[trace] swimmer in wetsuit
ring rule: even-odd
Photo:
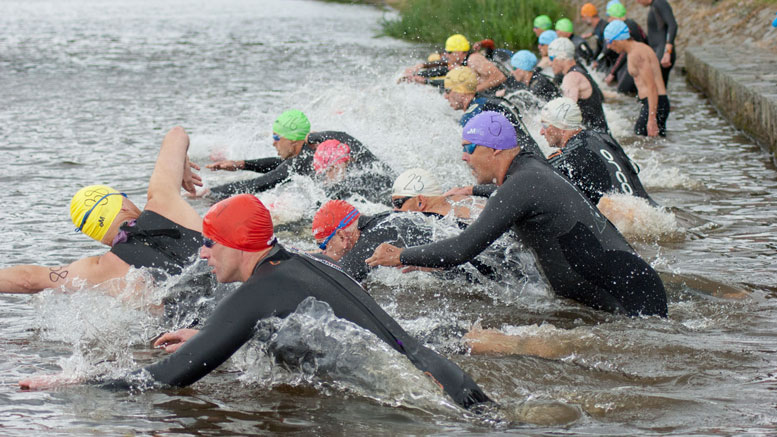
[[[594,52],[587,43],[586,40],[577,35],[574,34],[574,24],[567,18],[562,18],[557,21],[555,28],[558,38],[566,38],[573,42],[575,46],[575,59],[580,62],[591,63],[594,59]]]
[[[351,322],[369,331],[412,362],[418,369],[430,375],[456,403],[465,408],[491,401],[470,377],[454,363],[423,346],[400,327],[369,295],[360,285],[333,264],[296,251],[286,249],[275,241],[270,213],[255,196],[244,194],[220,202],[213,206],[203,219],[204,246],[201,250],[201,257],[207,260],[219,282],[244,282],[239,288],[222,300],[201,331],[186,329],[163,335],[154,344],[173,346],[174,354],[123,379],[105,382],[106,386],[118,388],[149,385],[155,383],[179,387],[190,385],[217,368],[253,337],[258,321],[273,317],[284,318],[296,310],[300,303],[311,297],[329,305],[337,317]],[[22,387],[36,389],[51,386],[53,381],[38,377],[19,382]],[[141,382],[140,374],[150,376],[151,381]]]
[[[564,74],[561,86],[563,97],[568,97],[577,103],[582,113],[584,128],[598,131],[609,135],[609,128],[604,114],[603,105],[604,97],[599,87],[587,71],[575,61],[575,45],[567,38],[558,38],[549,45],[549,53],[554,74]]]
[[[593,204],[597,204],[606,193],[618,192],[644,198],[654,205],[655,204],[642,185],[638,175],[639,167],[631,161],[619,145],[609,143],[597,132],[583,129],[581,111],[575,102],[568,98],[564,97],[550,101],[541,111],[542,135],[547,139],[549,146],[561,149],[547,158],[550,164],[568,178]]]
[[[526,102],[522,97],[523,92],[528,91],[536,98],[544,103],[562,95],[557,86],[536,67],[538,61],[536,56],[531,52],[527,50],[522,50],[515,53],[511,59],[512,73],[503,85],[504,90],[504,94],[496,93],[500,96],[515,104],[521,103],[522,107],[537,106]]]
[[[676,60],[675,45],[675,38],[677,34],[678,27],[671,6],[667,0],[637,0],[638,3],[649,8],[647,20],[647,27],[648,31],[647,38],[650,46],[655,53],[661,67],[662,78],[665,86],[668,86],[669,74]]]
[[[633,40],[625,23],[620,21],[614,21],[605,28],[605,37],[609,48],[619,53],[626,53],[628,57],[628,71],[634,79],[638,92],[638,97],[643,106],[635,124],[634,131],[636,135],[659,136],[666,137],[666,123],[670,110],[670,105],[664,81],[661,75],[661,68],[655,55],[648,45]]]
[[[84,280],[90,286],[117,279],[123,279],[131,268],[149,268],[171,275],[177,274],[196,259],[201,228],[201,218],[180,194],[180,187],[193,193],[196,185],[202,185],[200,178],[191,170],[199,168],[188,160],[189,137],[182,128],[176,127],[165,135],[148,188],[147,202],[143,212],[122,193],[103,185],[88,186],[80,190],[71,200],[71,219],[79,231],[110,247],[109,251],[103,255],[83,258],[66,266],[52,267],[21,265],[0,270],[0,293],[36,293],[48,288],[80,289]],[[110,293],[119,293],[127,289],[125,281],[112,281]]]
[[[323,180],[323,187],[328,197],[334,199],[343,199],[354,195],[358,195],[373,203],[386,203],[394,172],[378,160],[373,167],[361,168],[352,165],[351,150],[348,144],[331,138],[319,144],[314,155],[313,165],[318,179]]]
[[[470,121],[463,131],[463,156],[479,183],[495,183],[501,187],[490,197],[479,217],[456,237],[423,246],[401,249],[383,243],[367,261],[369,265],[399,266],[448,267],[463,263],[476,256],[507,231],[512,230],[520,242],[535,253],[535,258],[556,294],[600,310],[629,315],[655,315],[666,317],[667,301],[664,287],[657,273],[636,253],[612,224],[597,211],[596,207],[565,178],[553,169],[543,158],[521,152],[505,118],[499,113],[485,112]]]
[[[541,153],[538,145],[523,123],[520,111],[516,106],[507,100],[499,97],[485,97],[477,94],[477,80],[474,71],[467,67],[458,67],[446,74],[445,83],[445,97],[451,108],[464,111],[459,123],[463,127],[471,118],[484,111],[493,111],[502,113],[513,125],[519,142],[523,148],[534,153]]]
[[[302,112],[297,110],[288,110],[281,114],[273,124],[273,145],[277,150],[278,158],[267,158],[239,161],[222,161],[206,166],[213,170],[247,170],[265,173],[257,178],[234,182],[207,189],[198,195],[202,196],[207,195],[212,198],[221,199],[240,193],[257,193],[268,190],[280,184],[287,182],[293,174],[312,176],[316,173],[313,164],[315,150],[320,143],[333,139],[348,145],[350,149],[350,168],[366,171],[375,171],[386,174],[389,180],[394,177],[393,171],[373,154],[359,141],[346,133],[334,131],[310,132],[310,122]]]

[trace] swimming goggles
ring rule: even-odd
[[[329,242],[334,236],[338,230],[343,228],[350,224],[355,217],[359,215],[359,210],[355,209],[350,212],[342,219],[338,225],[321,244],[318,245],[321,250],[325,250]]]
[[[402,197],[400,198],[392,199],[391,204],[392,202],[392,206],[396,209],[401,209],[403,206],[411,197]]]
[[[206,247],[207,248],[213,248],[216,243],[214,240],[208,238],[203,236],[202,242],[202,246]]]
[[[273,141],[277,142],[281,140],[281,137],[277,134],[273,133],[272,135]]]
[[[552,62],[553,60],[554,62],[555,56],[549,56],[549,60]]]
[[[74,231],[81,232],[88,218],[92,212],[103,200],[109,196],[114,195],[120,195],[126,198],[128,196],[124,193],[113,192],[115,193],[109,193],[103,196],[97,201],[94,204],[86,213],[83,218],[79,227]]]
[[[471,144],[462,145],[462,147],[463,153],[471,155],[473,154],[475,150],[478,145],[474,143],[469,143]]]

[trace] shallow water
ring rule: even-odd
[[[457,409],[401,359],[371,341],[340,333],[334,354],[368,349],[369,357],[356,364],[346,360],[332,378],[277,366],[260,351],[266,346],[257,339],[220,370],[187,389],[138,393],[113,392],[86,385],[41,392],[20,392],[15,382],[31,374],[59,372],[82,376],[119,374],[159,358],[146,343],[163,328],[155,315],[89,289],[72,295],[0,296],[0,424],[5,435],[119,433],[226,435],[283,432],[330,434],[448,434],[461,433],[690,434],[775,433],[774,320],[777,175],[768,155],[724,119],[676,73],[669,82],[673,111],[666,140],[643,140],[629,134],[639,106],[628,98],[606,107],[613,132],[643,169],[642,180],[656,200],[672,209],[678,220],[671,237],[636,241],[635,246],[664,277],[669,295],[669,319],[627,319],[596,312],[553,297],[541,281],[470,284],[460,280],[445,281],[425,273],[400,274],[382,269],[368,281],[371,293],[408,330],[461,365],[502,407],[479,418]],[[459,154],[457,116],[433,89],[394,84],[400,70],[425,55],[429,48],[377,37],[382,12],[369,7],[291,0],[199,2],[4,1],[0,18],[0,77],[4,104],[0,110],[0,149],[7,155],[0,165],[0,234],[5,266],[25,263],[60,264],[105,250],[72,230],[67,207],[71,195],[84,184],[109,183],[143,205],[146,186],[164,131],[180,123],[192,135],[191,158],[204,164],[213,152],[232,158],[272,156],[270,123],[279,112],[292,106],[306,111],[315,130],[343,130],[355,136],[398,171],[418,165],[437,170],[446,187],[472,182]],[[473,323],[564,345],[557,360],[523,356],[487,357],[460,354],[459,335]],[[274,211],[282,241],[305,249],[314,247],[307,231],[293,224],[310,219],[324,193],[308,180],[299,179],[260,196]],[[214,185],[247,175],[204,172],[206,184]],[[299,328],[321,348],[327,345],[312,322]],[[734,301],[714,296],[742,289],[752,294]],[[380,212],[380,205],[360,204],[364,212]],[[196,200],[196,208],[204,213],[209,202]],[[539,130],[532,114],[528,114],[530,130]],[[316,315],[302,311],[300,321]]]

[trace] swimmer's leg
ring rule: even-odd
[[[569,355],[574,351],[573,345],[567,339],[559,338],[509,335],[497,330],[474,327],[463,338],[473,355],[528,355],[551,359],[555,359]]]
[[[648,99],[644,98],[639,100],[642,105],[639,115],[634,127],[634,134],[642,136],[647,136],[647,126],[649,111]]]

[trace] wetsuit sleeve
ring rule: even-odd
[[[654,2],[654,6],[657,14],[661,16],[667,27],[666,43],[672,44],[674,46],[678,27],[671,7],[667,1],[662,1],[658,2]]]
[[[434,243],[405,249],[402,253],[400,259],[402,264],[426,267],[440,267],[447,268],[464,263],[472,259],[508,230],[515,223],[523,220],[531,211],[526,199],[521,197],[522,190],[517,176],[508,180],[489,200],[477,220],[457,236]]]
[[[218,199],[224,199],[236,194],[245,193],[256,193],[270,189],[284,181],[289,177],[292,161],[296,158],[292,158],[282,162],[279,166],[272,170],[257,178],[248,180],[238,181],[211,188],[209,196]]]
[[[277,157],[267,157],[269,158],[264,158],[249,160],[244,160],[244,170],[257,172],[260,173],[266,173],[273,170],[279,166],[283,162],[284,161]]]
[[[477,185],[473,186],[473,196],[484,197],[489,197],[497,190],[498,186],[494,184],[485,184],[483,185]]]

